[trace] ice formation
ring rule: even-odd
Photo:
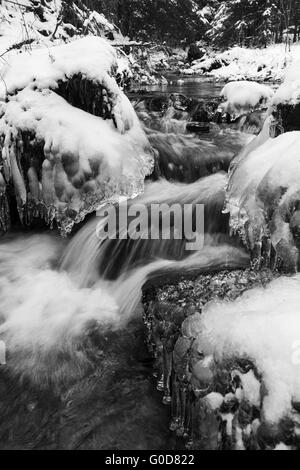
[[[299,181],[300,173],[299,156],[300,132],[295,131],[283,134],[274,139],[270,138],[258,148],[253,147],[249,153],[245,152],[234,162],[230,177],[228,188],[227,209],[230,214],[230,222],[232,230],[240,233],[244,241],[253,254],[255,263],[260,267],[262,253],[266,258],[266,262],[270,263],[271,246],[276,251],[275,267],[283,266],[283,268],[293,271],[297,269],[298,258],[299,216]]]
[[[114,49],[103,39],[96,37],[88,37],[60,46],[39,49],[14,56],[3,70],[3,79],[0,127],[3,171],[2,178],[2,195],[8,183],[13,182],[21,220],[30,224],[34,217],[40,217],[50,224],[55,220],[63,233],[67,232],[88,213],[96,209],[97,205],[106,201],[115,193],[130,197],[143,191],[144,177],[152,171],[152,150],[129,101],[116,83],[117,61]]]
[[[221,96],[225,102],[221,106],[224,112],[228,113],[231,115],[238,115],[244,112],[248,112],[252,109],[254,109],[259,106],[266,106],[267,104],[273,96],[274,92],[270,87],[255,82],[245,81],[235,81],[227,84],[221,92]]]

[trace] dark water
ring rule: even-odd
[[[168,84],[149,85],[136,88],[133,91],[139,91],[143,90],[152,94],[155,93],[159,94],[178,93],[182,94],[190,98],[210,100],[210,99],[219,97],[220,93],[224,86],[224,83],[215,81],[214,79],[185,76],[180,76],[166,73],[164,76],[167,80]]]

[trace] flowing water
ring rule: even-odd
[[[204,249],[192,253],[186,251],[186,240],[109,240],[101,241],[97,236],[99,229],[107,224],[107,219],[95,216],[69,241],[63,240],[53,233],[31,234],[14,233],[3,238],[0,245],[0,337],[7,345],[7,365],[0,373],[0,448],[92,448],[115,449],[170,449],[179,445],[168,432],[168,409],[163,407],[152,380],[151,360],[144,344],[140,305],[142,286],[150,279],[161,276],[165,277],[186,272],[203,272],[248,266],[248,257],[235,239],[229,236],[227,215],[222,214],[227,176],[226,171],[232,158],[249,140],[249,135],[224,127],[214,126],[206,136],[186,133],[187,114],[149,112],[139,100],[137,111],[152,144],[158,151],[160,166],[160,179],[146,182],[145,193],[127,205],[142,204],[147,210],[145,218],[149,218],[151,204],[205,204]],[[193,81],[181,91],[192,97],[210,98],[218,95],[220,87],[208,82]],[[163,92],[176,91],[173,84]]]
[[[138,88],[137,92],[140,93],[141,89],[146,92],[158,94],[165,93],[180,93],[188,97],[193,98],[209,100],[213,98],[218,98],[222,89],[225,85],[220,82],[217,82],[210,78],[202,78],[191,76],[180,76],[170,73],[165,73],[164,76],[168,82],[167,84],[146,85]]]

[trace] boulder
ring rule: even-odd
[[[202,59],[202,58],[206,53],[206,51],[196,44],[191,44],[188,51],[188,61],[191,62],[195,61],[196,60]]]

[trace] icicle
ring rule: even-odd
[[[43,216],[44,214],[44,219],[47,225],[49,225],[52,230],[54,220],[56,216],[56,211],[55,204],[56,200],[54,181],[54,174],[53,170],[52,165],[48,160],[45,160],[42,167],[42,190],[44,205]]]
[[[162,375],[164,374],[160,375],[160,377],[157,383],[157,389],[159,392],[163,392],[164,390],[164,375]]]
[[[181,409],[180,400],[179,383],[178,378],[175,374],[173,377],[172,386],[172,420],[170,424],[170,429],[173,433],[174,432],[179,428],[180,424],[180,415]]]
[[[25,183],[20,171],[17,161],[16,154],[16,146],[17,145],[13,144],[10,150],[10,159],[12,175],[15,192],[17,203],[20,220],[23,221],[24,211],[24,207],[26,203],[27,199],[27,193]]]
[[[7,232],[9,230],[10,226],[10,214],[9,205],[6,193],[6,184],[3,176],[1,172],[0,174],[0,227],[3,232]]]
[[[11,133],[9,130],[6,135],[4,141],[2,149],[2,162],[4,175],[6,182],[10,181],[12,176],[10,158],[10,153],[11,137]]]
[[[180,387],[179,391],[180,407],[179,426],[177,430],[176,431],[177,436],[179,437],[183,437],[185,433],[185,426],[186,414],[187,394],[187,390],[185,384],[181,384]]]
[[[56,196],[55,198],[54,178],[52,164],[47,160],[45,160],[42,166],[42,190],[43,200],[46,206],[50,206],[55,203]]]
[[[171,401],[172,401],[171,396],[170,384],[172,369],[172,353],[168,352],[165,346],[164,347],[163,355],[163,359],[164,365],[163,363],[164,372],[163,370],[164,386],[164,392],[163,403],[166,405],[170,405]]]
[[[29,188],[32,199],[37,202],[38,201],[39,201],[41,196],[40,191],[40,187],[38,179],[37,173],[34,167],[30,167],[27,174],[28,176]]]

